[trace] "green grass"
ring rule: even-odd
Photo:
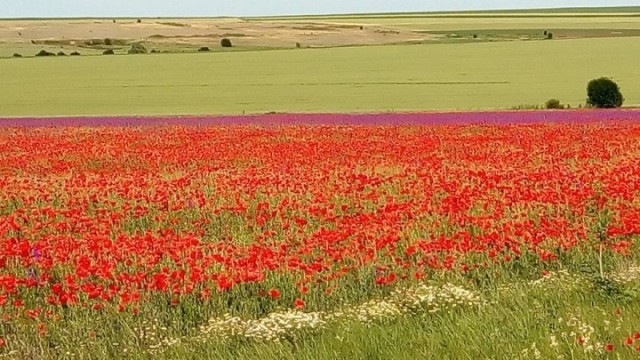
[[[523,103],[540,104],[552,97],[576,107],[585,100],[587,82],[594,77],[610,76],[618,81],[627,100],[626,105],[640,105],[640,70],[637,65],[639,38],[603,39],[390,46],[248,52],[233,52],[192,54],[10,59],[1,60],[0,81],[3,85],[0,107],[0,116],[60,115],[233,114],[270,112],[345,112],[504,109]]]
[[[518,15],[529,16],[532,14],[543,14],[548,16],[561,15],[591,15],[614,14],[625,16],[640,13],[640,6],[619,6],[615,7],[583,7],[549,8],[519,9],[489,10],[448,11],[424,12],[402,12],[380,13],[340,14],[314,15],[298,15],[284,16],[256,17],[252,19],[305,19],[328,18],[336,18],[340,17],[347,18],[376,17],[399,17],[416,16],[420,17],[431,16],[450,16],[469,15],[481,17],[495,15],[505,15],[509,16]]]
[[[272,19],[272,21],[286,22],[313,21],[327,23],[341,23],[384,26],[415,30],[448,31],[467,30],[500,29],[504,30],[528,28],[533,29],[547,29],[551,31],[561,29],[581,29],[585,30],[594,29],[640,29],[640,16],[599,16],[595,17],[583,16],[528,16],[461,16],[457,17],[445,16],[419,15],[399,16],[357,17],[320,17],[312,18]]]

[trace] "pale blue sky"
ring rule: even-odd
[[[315,1],[311,0],[0,0],[0,18],[15,17],[122,17],[126,16],[141,17],[170,16],[243,16],[302,14],[329,14],[338,13],[424,11],[455,10],[534,8],[590,6],[621,6],[638,5],[638,0],[492,0],[319,0]]]

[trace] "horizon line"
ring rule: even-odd
[[[422,11],[379,12],[369,13],[365,12],[339,13],[301,14],[288,14],[256,16],[219,15],[187,16],[137,16],[133,15],[129,16],[68,16],[46,17],[31,16],[17,17],[0,17],[0,20],[74,20],[90,19],[101,20],[122,19],[126,20],[145,19],[255,19],[307,17],[333,17],[356,16],[374,16],[397,15],[429,15],[482,14],[487,14],[505,12],[510,12],[517,13],[521,12],[540,11],[583,10],[606,9],[636,9],[640,13],[640,5],[634,6],[622,6],[574,6],[552,7],[530,8],[495,8],[479,10],[456,10]],[[589,14],[592,16],[608,16],[606,15]],[[619,14],[629,14],[634,12],[622,12]]]

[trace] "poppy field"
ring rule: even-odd
[[[486,114],[488,123],[383,123],[358,125],[356,121],[333,124],[226,124],[182,122],[128,126],[96,123],[62,127],[29,127],[7,121],[0,129],[0,358],[188,358],[193,351],[211,358],[371,358],[365,348],[390,351],[386,358],[411,358],[460,351],[451,358],[485,357],[512,358],[587,358],[612,355],[632,358],[640,349],[640,316],[636,241],[640,230],[640,127],[629,112],[613,120],[563,121],[503,123]],[[465,331],[481,345],[461,348]],[[479,340],[479,332],[494,340]],[[396,352],[402,346],[415,352]]]

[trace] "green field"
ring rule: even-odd
[[[3,85],[0,101],[0,116],[56,115],[229,114],[277,112],[348,112],[501,109],[523,104],[540,104],[553,97],[573,106],[584,103],[586,82],[595,77],[609,76],[618,81],[627,100],[626,105],[640,105],[640,68],[637,61],[640,50],[640,38],[631,37],[595,39],[471,43],[465,44],[410,45],[198,54],[140,55],[6,59],[1,60],[0,81]]]

